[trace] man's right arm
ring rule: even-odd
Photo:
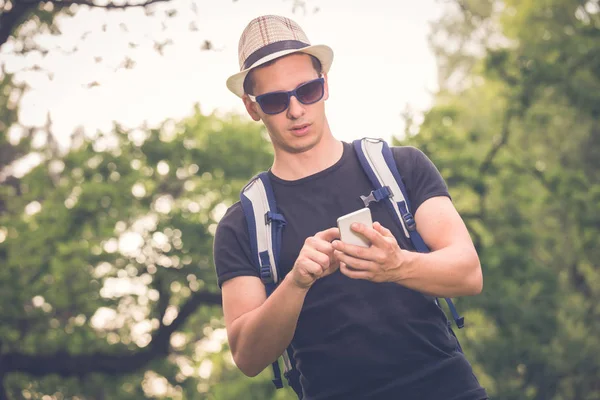
[[[288,275],[267,300],[264,285],[258,277],[242,276],[234,278],[224,283],[222,288],[224,313],[230,347],[235,363],[242,372],[249,376],[255,376],[282,354],[292,340],[298,319],[308,288],[301,288],[294,284]]]
[[[307,292],[315,281],[334,272],[340,267],[333,257],[332,240],[339,237],[338,228],[330,228],[307,239],[292,269],[270,296],[266,298],[264,285],[259,278],[252,276],[240,276],[227,281],[222,285],[223,308],[229,343],[235,363],[242,372],[249,376],[255,376],[280,356],[289,345],[293,337],[300,312]]]

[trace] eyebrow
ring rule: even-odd
[[[292,90],[296,89],[301,86],[307,83],[318,79],[324,76],[322,74],[315,78],[312,78],[303,82],[299,83],[294,89],[290,89]],[[274,90],[272,91],[268,91],[264,93],[260,94],[262,95],[270,93],[285,92],[289,92],[289,90]],[[258,95],[254,95],[255,98]]]

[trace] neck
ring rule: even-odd
[[[278,177],[285,180],[297,180],[312,175],[330,167],[336,163],[341,158],[343,151],[343,146],[342,142],[334,138],[326,121],[324,131],[320,139],[314,146],[304,152],[296,153],[288,152],[279,148],[275,147],[275,156],[273,165],[271,169],[272,173]]]

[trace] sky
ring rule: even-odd
[[[301,25],[312,44],[328,44],[334,51],[334,60],[329,75],[330,96],[325,106],[334,137],[348,141],[365,136],[386,138],[403,133],[402,114],[407,106],[416,111],[426,110],[431,104],[437,81],[435,60],[427,41],[430,23],[441,13],[441,5],[434,0],[411,1],[407,0],[307,0],[294,10],[295,0],[173,0],[167,4],[157,4],[154,16],[147,16],[142,8],[116,11],[83,8],[74,16],[60,19],[61,36],[41,36],[37,42],[52,50],[45,59],[33,54],[24,58],[10,55],[11,44],[7,43],[0,55],[8,71],[18,71],[35,63],[54,76],[51,81],[45,72],[24,72],[17,76],[31,87],[21,102],[20,119],[24,125],[43,126],[49,116],[52,121],[52,131],[63,146],[76,128],[82,127],[87,134],[110,130],[114,120],[128,127],[157,124],[169,118],[180,119],[191,114],[194,103],[199,103],[202,112],[225,114],[231,112],[245,113],[242,102],[225,87],[226,79],[239,70],[237,51],[239,36],[249,20],[264,14],[276,14],[289,17]],[[154,49],[152,39],[160,41],[171,39],[172,43],[165,46],[161,55]],[[129,55],[135,64],[131,69],[118,68]],[[215,50],[201,51],[203,40],[210,40]],[[168,19],[163,17],[165,10],[177,9],[177,16]],[[75,45],[79,50],[69,52]]]

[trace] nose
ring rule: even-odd
[[[287,112],[288,118],[293,119],[297,119],[301,117],[305,114],[305,109],[303,104],[299,102],[297,98],[295,96],[291,96],[290,101],[290,103]]]

